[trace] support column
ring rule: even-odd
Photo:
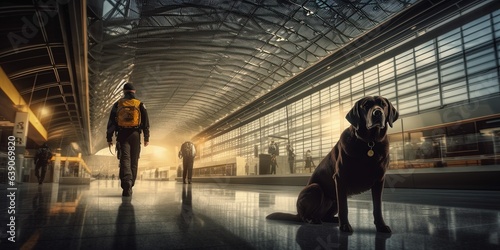
[[[58,184],[60,180],[61,174],[61,154],[62,153],[59,152],[55,153],[55,159],[53,169],[53,181]]]
[[[33,112],[20,94],[0,66],[0,92],[4,92],[13,105],[19,108],[19,111],[21,111],[29,113],[29,123],[33,126],[34,130],[31,131],[30,136],[33,140],[39,144],[43,142],[47,141],[48,136],[46,130]],[[28,123],[26,121],[25,125],[26,129],[28,127]],[[13,126],[16,127],[16,124]]]
[[[62,173],[61,177],[70,177],[69,173],[70,175],[69,162],[68,157],[66,157],[64,168],[63,175]]]
[[[83,172],[84,171],[82,166],[81,157],[81,153],[78,153],[78,157],[80,160],[78,163],[78,176],[76,176],[81,178],[84,177]]]
[[[22,183],[23,172],[24,164],[24,156],[26,149],[26,145],[28,129],[29,121],[29,114],[26,112],[17,112],[16,114],[14,127],[13,131],[13,135],[16,141],[15,151],[16,157],[16,177],[15,179],[17,183]]]

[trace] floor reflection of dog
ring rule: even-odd
[[[300,226],[296,234],[296,243],[303,249],[347,249],[348,241],[347,235],[339,235],[339,232],[337,228],[329,227],[326,228],[321,226],[315,225],[305,224]]]
[[[352,239],[353,235],[342,233],[341,234],[337,228],[330,227],[326,227],[319,225],[303,224],[305,225],[300,226],[296,234],[296,242],[300,247],[302,249],[334,249],[345,250],[349,249],[349,241],[354,242],[358,241],[362,238],[364,243],[363,248],[365,249],[386,250],[387,240],[391,238],[391,234],[382,233],[370,234],[372,233],[362,234],[356,239]],[[369,244],[375,244],[372,246]]]
[[[340,230],[344,232],[352,232],[353,230],[348,220],[347,196],[358,194],[371,189],[373,202],[374,223],[378,232],[390,233],[392,229],[384,223],[381,207],[381,199],[385,174],[389,161],[389,143],[386,135],[387,129],[387,124],[392,127],[394,121],[398,119],[399,114],[393,106],[386,98],[369,96],[358,100],[346,116],[351,125],[343,131],[339,140],[334,147],[320,163],[311,176],[307,186],[300,192],[297,202],[297,215],[282,213],[275,213],[268,215],[266,219],[279,220],[304,221],[310,223],[337,222],[336,214],[338,213],[338,219]]]

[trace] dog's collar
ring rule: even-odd
[[[363,138],[362,137],[358,135],[358,131],[356,130],[354,130],[354,134],[356,138],[366,143],[371,144],[373,143],[374,145],[374,141],[368,141]]]
[[[368,156],[371,157],[374,155],[373,146],[374,148],[375,143],[374,141],[370,141],[369,143],[368,141],[368,147],[370,148],[367,153]]]
[[[375,145],[375,141],[367,141],[358,135],[357,130],[354,131],[356,138],[366,143],[367,143],[368,147],[371,148],[367,151],[367,155],[370,157],[372,157],[374,154],[373,148]]]

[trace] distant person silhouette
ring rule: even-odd
[[[293,147],[291,143],[288,143],[286,149],[287,149],[288,161],[290,170],[290,174],[293,174],[294,172],[295,155]]]
[[[312,170],[315,166],[313,160],[312,155],[310,150],[308,150],[306,151],[305,162],[305,166],[306,170],[308,167],[311,174]]]
[[[44,143],[36,152],[34,160],[36,165],[35,166],[35,175],[37,178],[39,185],[42,185],[43,182],[46,174],[47,167],[53,155],[50,149],[47,144],[48,143]]]
[[[192,173],[193,169],[194,159],[196,155],[196,149],[193,143],[189,141],[185,141],[181,146],[181,148],[178,154],[178,158],[183,159],[183,172],[182,176],[184,185],[185,184],[187,183],[191,184],[192,180]]]
[[[276,158],[278,154],[278,147],[276,143],[272,140],[268,147],[268,154],[270,154],[271,158],[271,174],[276,174],[276,168],[278,167]]]

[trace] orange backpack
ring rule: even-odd
[[[119,127],[126,128],[136,128],[140,126],[141,120],[141,114],[139,108],[141,102],[136,99],[120,99],[118,102],[117,116],[116,119]]]

